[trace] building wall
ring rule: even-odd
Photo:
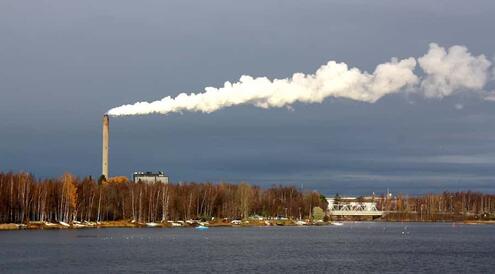
[[[159,182],[167,184],[169,181],[168,176],[164,176],[148,175],[135,175],[134,177],[133,175],[133,180],[136,184],[140,180],[143,182],[148,183],[152,183]]]

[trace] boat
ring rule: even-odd
[[[295,224],[299,226],[307,225],[308,224],[304,221],[300,220],[298,222],[297,220]]]
[[[200,226],[195,227],[195,229],[200,230],[207,230],[208,228],[209,227],[202,225],[198,225]]]
[[[331,222],[331,225],[339,226],[343,226],[344,224],[341,222]]]
[[[71,226],[67,223],[62,221],[60,221],[59,224],[65,227],[69,227]]]
[[[161,226],[161,224],[152,222],[148,223],[146,223],[146,226],[149,227],[156,227]]]
[[[240,220],[232,220],[231,223],[233,225],[241,225],[242,223],[242,221]]]

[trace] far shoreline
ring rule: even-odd
[[[25,230],[68,230],[110,228],[177,228],[194,228],[198,227],[194,225],[172,226],[167,223],[135,223],[123,221],[106,221],[98,224],[86,225],[75,224],[45,223],[37,222],[25,224],[13,224],[15,223],[0,224],[0,231]],[[450,223],[454,225],[495,225],[495,221],[491,220],[479,220],[475,221],[471,220],[461,221],[432,221],[402,220],[398,221],[394,220],[379,220],[371,221],[353,221],[331,222],[327,222],[309,223],[302,225],[290,221],[282,223],[273,222],[265,223],[247,223],[241,224],[217,223],[207,224],[206,227],[211,228],[235,228],[284,226],[289,227],[312,226],[335,226],[341,224],[370,223],[421,223],[425,224],[442,223]]]

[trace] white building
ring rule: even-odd
[[[133,175],[133,181],[134,183],[138,183],[140,181],[146,183],[155,183],[159,182],[161,183],[168,184],[169,180],[169,177],[165,175],[165,173],[161,171],[157,172],[134,172]]]

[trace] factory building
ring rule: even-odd
[[[160,171],[158,172],[134,172],[133,175],[133,181],[134,183],[138,183],[140,181],[146,183],[155,183],[159,182],[161,183],[168,184],[169,180],[168,176],[166,176],[164,172]]]

